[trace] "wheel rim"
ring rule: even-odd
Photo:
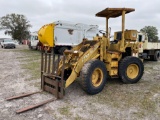
[[[131,79],[133,79],[137,77],[139,73],[139,69],[138,65],[134,64],[130,64],[127,68],[127,76]]]
[[[97,68],[93,71],[92,76],[92,83],[94,87],[99,87],[97,86],[101,85],[103,78],[103,73],[101,69]]]

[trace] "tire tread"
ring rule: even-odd
[[[104,63],[99,60],[95,59],[93,60],[91,60],[84,64],[80,73],[80,80],[81,78],[80,82],[82,89],[89,94],[91,94],[91,95],[99,93],[101,91],[102,91],[103,88],[106,82],[107,77],[107,71],[105,66]],[[99,64],[102,68],[103,69],[102,72],[103,70],[103,75],[104,77],[102,83],[99,87],[95,89],[89,86],[92,86],[88,84],[90,84],[88,80],[87,81],[88,76],[92,73],[89,73],[93,70],[91,68],[95,65],[93,64],[98,64],[99,62]],[[106,71],[106,74],[104,74],[105,73]]]
[[[144,68],[142,61],[138,58],[136,57],[130,56],[128,56],[126,57],[120,61],[119,66],[119,70],[118,68],[119,74],[119,76],[124,83],[129,84],[137,83],[141,78],[143,76]],[[127,64],[129,63],[133,63],[131,62],[139,64],[139,67],[140,71],[139,69],[140,72],[138,76],[134,79],[133,80],[129,79],[125,73],[127,68]]]

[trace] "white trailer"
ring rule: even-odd
[[[151,60],[158,61],[160,58],[160,41],[154,42],[149,42],[147,35],[147,34],[140,32],[139,31],[137,40],[139,43],[139,57],[143,59],[147,59],[149,58]]]
[[[98,26],[96,25],[88,25],[80,23],[76,24],[70,22],[62,21],[57,21],[51,24],[48,24],[44,26],[39,30],[39,34],[40,38],[44,45],[45,46],[55,47],[54,48],[54,50],[57,51],[62,54],[65,49],[69,49],[73,46],[80,44],[84,38],[85,39],[91,40],[99,33]]]

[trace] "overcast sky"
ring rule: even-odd
[[[95,14],[100,11],[108,7],[120,7],[135,8],[135,12],[133,12],[129,14],[127,14],[126,19],[126,29],[135,29],[139,30],[145,26],[154,26],[158,29],[159,33],[159,39],[160,37],[160,9],[159,4],[160,6],[160,0],[0,0],[0,17],[4,16],[7,14],[15,13],[18,14],[22,14],[26,16],[32,26],[30,30],[31,32],[40,30],[38,29],[45,24],[60,20],[69,21],[76,23],[83,23],[91,25],[98,25],[100,29],[106,30],[105,29],[105,19],[100,17],[95,17]],[[110,22],[110,26],[112,29],[112,35],[114,31],[121,30],[121,19],[119,18],[117,19],[110,19],[109,24]],[[10,37],[4,35],[4,31],[0,31],[0,37]]]

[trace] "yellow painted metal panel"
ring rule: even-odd
[[[137,39],[137,32],[138,34],[137,30],[126,30],[125,33],[125,37],[124,35],[125,39],[129,40],[133,40],[136,41]]]
[[[108,72],[109,70],[109,75],[112,76],[118,75],[118,61],[115,61],[111,63],[107,63],[106,66]]]
[[[118,67],[118,61],[111,61],[111,67]]]
[[[46,46],[50,47],[54,47],[54,28],[55,24],[51,23],[51,24],[44,25],[43,28],[42,26],[38,32],[38,38],[43,45]]]
[[[107,72],[108,71],[112,70],[111,69],[111,67],[109,63],[106,63]]]
[[[115,58],[119,58],[119,54],[112,54],[112,59]]]
[[[68,79],[66,81],[65,88],[67,88],[70,84],[74,82],[74,81],[77,77],[77,74],[73,69],[72,72]]]
[[[118,69],[111,69],[110,74],[112,76],[118,75]]]

